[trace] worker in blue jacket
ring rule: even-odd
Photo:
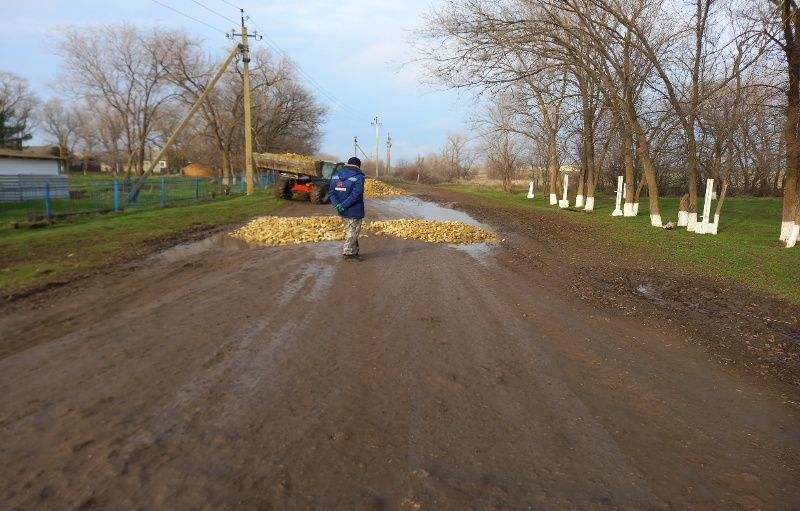
[[[345,239],[343,249],[343,261],[361,261],[363,257],[359,256],[359,247],[358,238],[365,215],[364,198],[364,175],[360,168],[361,162],[358,157],[352,157],[331,177],[330,188],[330,200],[343,222],[345,233]]]

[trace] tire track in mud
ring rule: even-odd
[[[456,490],[472,492],[479,482],[483,492],[492,486],[493,505],[527,502],[548,508],[560,506],[584,507],[583,495],[602,495],[609,505],[653,509],[665,506],[648,487],[642,474],[632,465],[600,423],[593,418],[580,398],[570,389],[550,353],[541,346],[544,339],[563,327],[552,323],[558,316],[551,310],[537,311],[535,331],[520,312],[520,303],[508,303],[510,284],[495,280],[500,270],[484,260],[484,265],[452,264],[435,266],[441,282],[446,282],[442,296],[464,298],[446,314],[452,317],[481,317],[480,325],[470,323],[472,333],[458,332],[458,326],[442,321],[436,330],[456,329],[450,340],[459,349],[450,352],[450,370],[430,386],[418,386],[414,399],[432,408],[430,392],[437,389],[443,394],[434,401],[444,403],[454,411],[461,408],[465,417],[486,416],[482,421],[471,420],[453,425],[445,441],[455,453],[445,459],[458,458],[457,450],[466,451],[465,439],[471,439],[482,452],[477,465],[457,468],[443,466],[433,457],[419,453],[430,493],[428,501]],[[567,498],[570,473],[581,473],[585,489]],[[490,435],[494,424],[501,427],[503,435],[514,438],[514,442]],[[550,452],[554,444],[574,454],[560,460],[557,452]],[[501,474],[518,473],[516,480],[507,480]],[[429,338],[442,339],[433,330]],[[537,305],[550,303],[533,298]],[[531,443],[530,434],[540,438]]]
[[[223,431],[232,423],[236,424],[259,404],[254,396],[258,391],[277,387],[283,375],[276,374],[279,367],[283,365],[299,338],[294,331],[296,327],[292,320],[298,311],[314,310],[327,296],[334,268],[320,261],[333,255],[330,243],[321,248],[306,248],[304,256],[312,255],[312,261],[301,265],[286,264],[286,257],[293,257],[278,249],[270,254],[265,251],[259,252],[267,257],[259,258],[260,263],[288,269],[291,273],[284,275],[282,288],[265,291],[265,301],[258,307],[253,307],[249,316],[238,325],[238,329],[230,333],[224,342],[205,362],[201,371],[165,398],[157,408],[161,411],[150,418],[140,434],[132,440],[123,456],[125,465],[130,465],[138,453],[158,443],[182,437],[197,426],[192,424],[200,409],[205,426]],[[279,261],[272,261],[273,254]]]

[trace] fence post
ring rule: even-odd
[[[161,181],[161,199],[162,207],[165,207],[166,203],[166,201],[165,180],[163,178]]]
[[[50,190],[49,183],[45,182],[45,200],[46,218],[51,220],[52,216],[51,204],[50,195]]]
[[[196,176],[195,179],[195,199],[198,200],[199,200],[199,177]]]
[[[113,182],[113,194],[114,208],[114,212],[118,212],[119,210],[119,191],[118,180],[115,179]]]
[[[246,192],[246,183],[244,178],[241,178],[241,189],[243,193]]]

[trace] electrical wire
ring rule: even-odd
[[[197,5],[202,7],[212,13],[215,14],[225,20],[232,23],[238,23],[235,21],[230,19],[208,7],[202,4],[196,0],[190,0]]]
[[[157,0],[150,0],[160,5],[177,13],[201,24],[216,31],[218,31],[224,34],[227,34],[227,32],[209,24],[202,21],[187,14],[165,4]]]
[[[271,39],[266,35],[264,30],[250,17],[248,18],[259,31],[261,36],[266,40],[269,47],[278,54],[287,58],[295,70],[303,77],[318,91],[342,111],[355,119],[365,120],[371,117],[353,108],[342,102],[304,71],[300,65],[292,60],[290,56],[285,52]]]
[[[276,53],[280,56],[285,57],[295,71],[301,76],[316,90],[342,112],[354,119],[365,120],[371,117],[357,110],[342,102],[327,90],[310,75],[304,71],[300,65],[296,62],[271,39],[267,36],[265,31],[250,17],[247,17],[260,32],[261,37],[265,40],[267,45]],[[173,11],[205,26],[228,36],[229,32],[220,29],[189,15],[158,0],[152,0],[153,2]],[[204,8],[225,20],[236,25],[237,21],[232,20],[195,0],[190,0],[194,3]],[[219,0],[225,3],[240,10],[242,10],[226,0]]]
[[[241,11],[241,8],[231,3],[226,0],[220,0],[223,2],[231,6],[232,7],[236,8],[236,9]]]

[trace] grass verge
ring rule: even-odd
[[[151,243],[196,231],[210,230],[218,226],[243,221],[251,217],[265,214],[281,204],[266,191],[259,191],[251,195],[217,199],[184,206],[134,212],[125,212],[87,216],[26,229],[0,230],[0,293],[8,295],[30,288],[61,282],[75,274],[111,263],[133,260]]]
[[[537,209],[560,215],[573,221],[597,226],[609,240],[653,258],[700,273],[738,281],[753,289],[765,291],[800,305],[800,248],[786,249],[777,241],[780,231],[782,198],[727,197],[723,205],[717,235],[689,233],[685,228],[661,229],[650,226],[648,199],[641,200],[638,217],[615,217],[611,215],[615,208],[615,196],[603,195],[596,197],[594,213],[575,209],[561,209],[550,205],[547,194],[538,194],[532,199],[527,199],[527,190],[508,193],[499,190],[465,185],[445,185],[450,189],[486,197],[514,206]],[[659,198],[659,207],[663,223],[677,222],[679,198]],[[713,200],[711,212],[712,217],[717,204]]]

